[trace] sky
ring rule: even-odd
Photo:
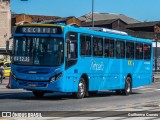
[[[38,15],[57,16],[63,17],[74,16],[79,17],[86,14],[91,12],[92,10],[92,0],[30,0],[26,1],[20,0],[11,0],[11,11],[18,14],[24,13],[27,14]],[[93,0],[94,2],[94,12],[102,13],[106,13],[123,14],[130,17],[143,22],[144,21],[159,21],[160,19],[160,0]]]

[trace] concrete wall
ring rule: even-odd
[[[11,37],[11,18],[10,5],[8,1],[4,2],[0,2],[0,47],[4,47],[5,45],[6,40],[10,37]]]

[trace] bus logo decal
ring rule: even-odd
[[[128,65],[132,65],[132,60],[129,60],[128,63]]]
[[[91,65],[90,69],[92,70],[99,71],[103,71],[104,69],[104,63],[102,61],[99,63],[98,64],[95,60],[91,60]]]

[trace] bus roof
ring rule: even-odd
[[[91,34],[99,36],[101,36],[114,39],[122,39],[122,40],[124,39],[132,41],[136,41],[139,42],[137,41],[141,42],[152,43],[152,40],[151,39],[139,38],[131,36],[126,33],[122,31],[119,31],[115,30],[112,32],[112,29],[107,29],[106,33],[105,31],[95,30],[91,30],[90,28],[84,27],[79,27],[69,26],[65,26],[63,27],[67,27],[69,31],[73,31],[86,34]],[[107,31],[110,30],[111,30],[111,31]]]
[[[128,35],[126,32],[116,30],[103,28],[99,27],[80,27],[70,26],[58,24],[45,24],[36,23],[32,24],[28,24],[20,25],[21,26],[30,27],[34,26],[41,27],[51,27],[55,26],[53,27],[57,26],[61,27],[66,30],[69,31],[77,32],[85,34],[95,35],[109,38],[114,39],[123,39],[121,40],[125,39],[131,41],[135,41],[139,42],[137,41],[141,42],[152,43],[152,40],[151,39],[139,38]]]

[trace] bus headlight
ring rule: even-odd
[[[62,72],[50,78],[50,82],[53,82],[57,80],[62,77]]]
[[[54,76],[50,78],[50,82],[54,82],[56,80],[55,77],[56,76]]]

